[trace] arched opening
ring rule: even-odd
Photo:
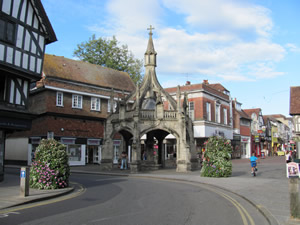
[[[160,129],[157,129],[146,132],[141,138],[141,170],[156,170],[162,168],[176,168],[176,156],[177,154],[176,137],[167,131]]]
[[[123,129],[113,134],[113,139],[112,137],[113,143],[113,164],[115,168],[120,168],[121,164],[121,158],[123,151],[127,156],[127,168],[129,168],[129,165],[131,161],[132,152],[131,148],[132,142],[132,137],[133,137],[132,133],[127,130]]]

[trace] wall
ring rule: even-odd
[[[27,161],[28,155],[28,138],[7,138],[5,144],[5,160],[18,161]]]

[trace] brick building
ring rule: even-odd
[[[129,94],[135,87],[129,75],[126,73],[80,61],[73,60],[62,57],[46,54],[43,69],[43,77],[30,92],[29,110],[37,115],[37,118],[33,120],[31,130],[27,132],[18,132],[13,134],[7,141],[7,148],[11,154],[6,154],[5,160],[16,163],[16,161],[26,163],[30,163],[32,154],[42,138],[52,137],[66,145],[69,156],[70,165],[84,165],[87,163],[100,163],[101,157],[101,150],[104,132],[104,127],[107,116],[114,110],[113,106],[117,104],[118,99]],[[121,136],[116,136],[114,140],[114,148],[118,149],[122,142]],[[17,145],[22,150],[18,152],[14,151]],[[111,99],[115,99],[113,105],[111,104]]]
[[[233,140],[232,119],[232,112],[231,103],[230,92],[219,83],[215,84],[211,84],[206,80],[204,80],[203,83],[197,84],[191,84],[188,81],[185,86],[180,86],[180,90],[182,94],[182,96],[187,95],[188,103],[187,108],[190,117],[193,121],[194,138],[196,143],[197,150],[199,153],[204,146],[204,142],[210,137],[216,135],[222,136],[229,140]],[[172,97],[176,99],[176,95],[177,87],[173,87],[171,88],[167,88],[165,89]],[[164,107],[168,108],[167,103]]]
[[[255,108],[253,109],[244,109],[244,111],[251,119],[251,154],[253,153],[257,156],[261,156],[261,151],[263,150],[266,140],[266,135],[265,131],[266,129],[263,118],[262,111],[260,108]]]
[[[251,119],[244,111],[241,106],[243,104],[239,103],[236,99],[232,101],[233,119],[233,137],[232,144],[233,150],[232,157],[235,158],[249,158],[251,155]]]

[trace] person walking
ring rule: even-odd
[[[123,151],[121,155],[121,165],[120,169],[123,170],[123,169],[127,169],[127,155],[125,151]]]
[[[291,153],[291,151],[287,151],[286,154],[285,158],[286,156],[286,163],[290,163],[292,158]]]
[[[257,162],[258,158],[256,157],[254,153],[253,152],[251,158],[250,156],[251,169],[251,173],[254,177],[255,175],[255,171],[257,171]]]

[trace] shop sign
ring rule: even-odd
[[[71,144],[75,144],[75,138],[61,138],[61,143],[64,144],[68,144],[66,145]]]
[[[101,139],[88,139],[87,141],[87,145],[96,145],[96,146],[100,145],[101,141]]]
[[[121,144],[121,140],[114,140],[113,143],[115,145],[120,145]]]
[[[255,142],[260,142],[259,139],[259,135],[255,135]]]
[[[287,163],[286,166],[287,178],[299,177],[299,164],[294,162],[289,162],[291,163]]]
[[[243,138],[242,137],[241,142],[248,142],[249,140],[249,138]]]
[[[39,144],[41,139],[40,137],[33,137],[29,138],[31,139],[31,144]]]

